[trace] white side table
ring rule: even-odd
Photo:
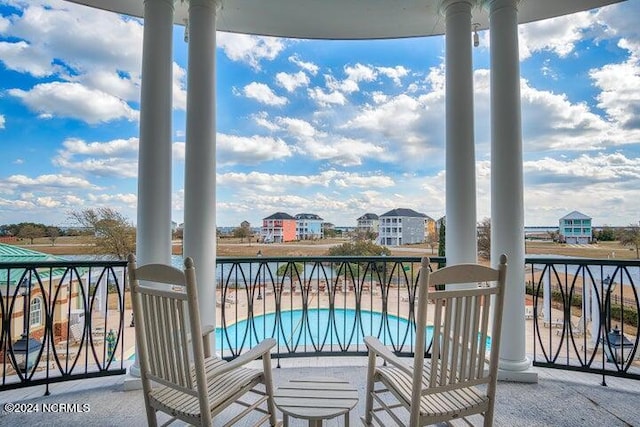
[[[345,415],[345,426],[349,427],[349,411],[354,408],[358,401],[358,390],[346,380],[332,377],[308,377],[293,379],[277,388],[274,394],[274,403],[283,413],[284,427],[288,427],[289,416],[309,420],[309,426],[322,426],[322,420],[336,417],[341,415]]]

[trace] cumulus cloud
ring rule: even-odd
[[[216,144],[218,160],[221,165],[242,164],[254,165],[262,162],[276,160],[282,160],[292,156],[292,150],[282,139],[278,138],[258,136],[252,136],[248,137],[224,134],[218,134]]]
[[[300,70],[298,73],[292,74],[282,72],[276,73],[276,80],[279,85],[284,88],[289,92],[292,92],[299,87],[308,86],[310,80],[306,73]]]
[[[302,61],[297,55],[293,55],[288,58],[288,60],[301,68],[306,71],[315,76],[319,70],[319,68],[316,64],[309,62]]]
[[[0,114],[0,129],[4,129],[5,127],[5,123],[6,121],[5,116]]]
[[[338,91],[326,92],[323,89],[315,87],[317,88],[311,88],[307,90],[309,98],[316,102],[320,106],[326,107],[332,105],[345,105],[347,102],[346,97],[342,93]]]
[[[21,174],[19,175],[12,175],[0,181],[5,191],[16,191],[20,192],[41,191],[44,189],[67,189],[71,188],[84,189],[94,188],[95,186],[85,179],[68,175],[45,174],[32,178]]]
[[[402,82],[400,79],[408,75],[409,71],[408,69],[401,65],[393,67],[376,67],[376,69],[379,73],[384,75],[392,80],[397,86],[401,86]]]
[[[137,164],[138,142],[137,137],[127,139],[121,139],[105,142],[92,142],[88,143],[79,139],[68,139],[63,142],[63,147],[53,159],[53,164],[66,170],[73,170],[88,174],[105,177],[132,178],[137,177]]]
[[[272,37],[257,36],[241,34],[217,32],[217,46],[222,49],[227,57],[233,61],[242,62],[247,64],[255,69],[260,69],[260,62],[264,60],[270,61],[275,59],[278,55],[286,46],[283,39]]]
[[[42,83],[35,86],[30,90],[26,91],[19,89],[10,89],[7,93],[18,98],[33,111],[39,113],[44,119],[57,116],[77,119],[92,124],[103,123],[119,119],[125,119],[131,121],[138,120],[139,112],[133,109],[121,99],[104,92],[92,89],[77,83],[51,82],[53,83]]]
[[[623,127],[629,129],[640,129],[640,57],[631,56],[626,62],[614,64],[608,64],[598,69],[592,69],[589,73],[596,87],[600,89],[600,93],[597,95],[598,107],[606,111],[608,117],[612,120],[619,123]]]
[[[542,51],[550,51],[561,57],[565,57],[574,51],[576,45],[583,37],[584,31],[592,25],[594,21],[592,12],[583,12],[574,14],[525,24],[519,26],[519,38],[520,60],[528,59],[532,54]]]
[[[275,94],[268,85],[263,83],[253,82],[244,87],[243,92],[246,97],[254,99],[263,104],[274,106],[281,106],[286,105],[288,101],[286,97],[282,97]]]

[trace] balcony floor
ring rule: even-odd
[[[551,369],[532,368],[539,375],[539,383],[533,384],[499,382],[497,391],[495,426],[573,426],[580,427],[608,425],[615,426],[631,426],[640,424],[640,389],[638,381],[607,377],[607,387],[600,386],[602,376]],[[0,396],[0,403],[42,403],[90,404],[90,413],[45,413],[9,414],[3,411],[0,415],[0,426],[27,425],[31,427],[58,425],[107,426],[137,426],[146,425],[146,418],[141,390],[123,392],[124,375],[97,379],[81,380],[50,385],[50,396],[44,396],[44,386],[4,392]],[[282,369],[274,369],[275,387],[291,378],[302,376],[334,376],[349,379],[360,391],[360,402],[350,414],[351,425],[361,425],[359,418],[364,412],[364,392],[366,377],[366,358],[336,357],[324,358],[281,360]],[[325,427],[343,425],[342,417],[324,423]],[[230,418],[230,411],[226,411],[213,425],[221,425],[221,420]],[[293,427],[307,424],[291,418]],[[161,423],[169,418],[161,415]],[[183,425],[179,421],[173,425]]]

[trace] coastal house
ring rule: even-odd
[[[559,219],[559,225],[560,241],[571,244],[589,244],[592,240],[592,218],[584,214],[577,211],[574,211]]]
[[[379,234],[378,241],[381,245],[388,246],[397,246],[405,244],[422,243],[425,239],[425,223],[426,215],[415,211],[411,209],[399,208],[387,212],[379,217]]]
[[[358,232],[366,232],[379,233],[379,215],[372,213],[366,213],[357,219],[357,228]]]
[[[295,215],[296,225],[296,236],[298,240],[312,240],[324,238],[323,222],[324,220],[319,216],[315,214],[303,213]]]
[[[261,230],[261,238],[266,243],[282,243],[296,240],[296,226],[297,222],[295,217],[283,212],[277,212],[263,219],[263,224]]]

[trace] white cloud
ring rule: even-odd
[[[408,69],[401,65],[393,67],[376,67],[376,70],[380,73],[391,79],[397,86],[401,86],[402,82],[401,83],[401,78],[407,76],[409,71]]]
[[[306,62],[299,59],[298,55],[293,55],[288,58],[288,60],[301,68],[306,71],[315,76],[320,68],[317,65],[310,62]]]
[[[358,63],[354,66],[345,66],[344,70],[346,75],[348,79],[356,82],[365,81],[370,82],[376,80],[377,74],[374,68]]]
[[[320,88],[311,88],[307,90],[309,97],[319,105],[325,107],[331,105],[344,105],[348,102],[345,97],[341,92],[337,91],[333,91],[328,93],[324,91]]]
[[[620,123],[621,127],[640,129],[640,57],[636,58],[632,57],[625,62],[616,64],[608,64],[599,69],[594,69],[589,72],[590,76],[594,81],[595,86],[602,91],[597,95],[598,107],[606,111],[609,118],[614,121]]]
[[[77,83],[52,82],[39,84],[28,91],[17,89],[10,89],[7,93],[20,99],[33,111],[46,118],[55,117],[68,117],[84,121],[91,124],[102,123],[120,119],[132,121],[138,120],[139,112],[133,109],[124,101],[107,93],[89,88]]]
[[[59,69],[52,64],[50,57],[44,52],[31,48],[28,43],[22,41],[12,42],[0,41],[0,58],[7,68],[22,73],[28,73],[36,77],[44,77],[55,73]]]
[[[135,76],[139,75],[141,60],[143,27],[141,21],[101,10],[78,5],[65,1],[54,0],[45,2],[32,2],[20,3],[24,7],[22,15],[13,15],[9,16],[10,25],[5,23],[3,32],[6,36],[19,39],[20,46],[15,46],[0,56],[8,67],[14,69],[11,63],[20,68],[14,68],[38,76],[58,74],[64,76],[89,74],[98,70],[121,70]],[[17,65],[14,61],[19,60],[14,56],[17,48],[21,56]]]
[[[105,142],[93,142],[89,143],[78,139],[68,139],[63,142],[63,149],[58,150],[58,155],[52,161],[54,165],[66,170],[73,170],[98,176],[104,176],[124,178],[133,178],[137,176],[138,138],[130,138],[126,140],[121,139]]]
[[[565,57],[574,51],[575,45],[582,40],[584,30],[590,27],[594,21],[594,14],[591,12],[583,12],[574,14],[525,24],[519,26],[519,38],[520,60],[528,59],[532,54],[542,51],[549,51],[553,52],[560,57]]]
[[[276,80],[279,85],[284,88],[289,92],[293,92],[296,88],[301,87],[308,86],[310,81],[308,76],[303,71],[299,71],[298,73],[292,74],[282,72],[276,73]]]
[[[186,81],[187,79],[186,74],[186,70],[176,63],[174,61],[173,65],[172,100],[173,108],[177,110],[181,110],[186,111],[187,102]]]
[[[5,116],[0,114],[0,129],[4,129],[5,127],[5,123],[6,121]]]
[[[233,61],[243,62],[255,69],[260,69],[260,62],[264,60],[273,61],[285,47],[283,39],[272,37],[257,36],[240,34],[217,32],[217,46],[222,49],[227,57]]]
[[[224,134],[218,133],[216,141],[217,157],[219,164],[223,165],[240,164],[256,164],[267,161],[278,160],[282,160],[292,156],[292,150],[282,139],[269,137],[255,136],[248,137]]]
[[[254,99],[263,104],[274,106],[281,106],[287,104],[288,101],[286,97],[281,97],[275,94],[268,85],[261,83],[256,82],[252,82],[244,87],[243,92],[246,97]]]
[[[22,175],[12,175],[0,181],[5,190],[16,191],[40,191],[45,188],[50,189],[61,189],[66,188],[87,189],[96,187],[83,178],[66,175],[45,174],[32,178]]]
[[[269,120],[269,114],[263,111],[255,114],[252,117],[256,124],[272,132],[280,130],[280,126],[273,122],[274,121]]]

